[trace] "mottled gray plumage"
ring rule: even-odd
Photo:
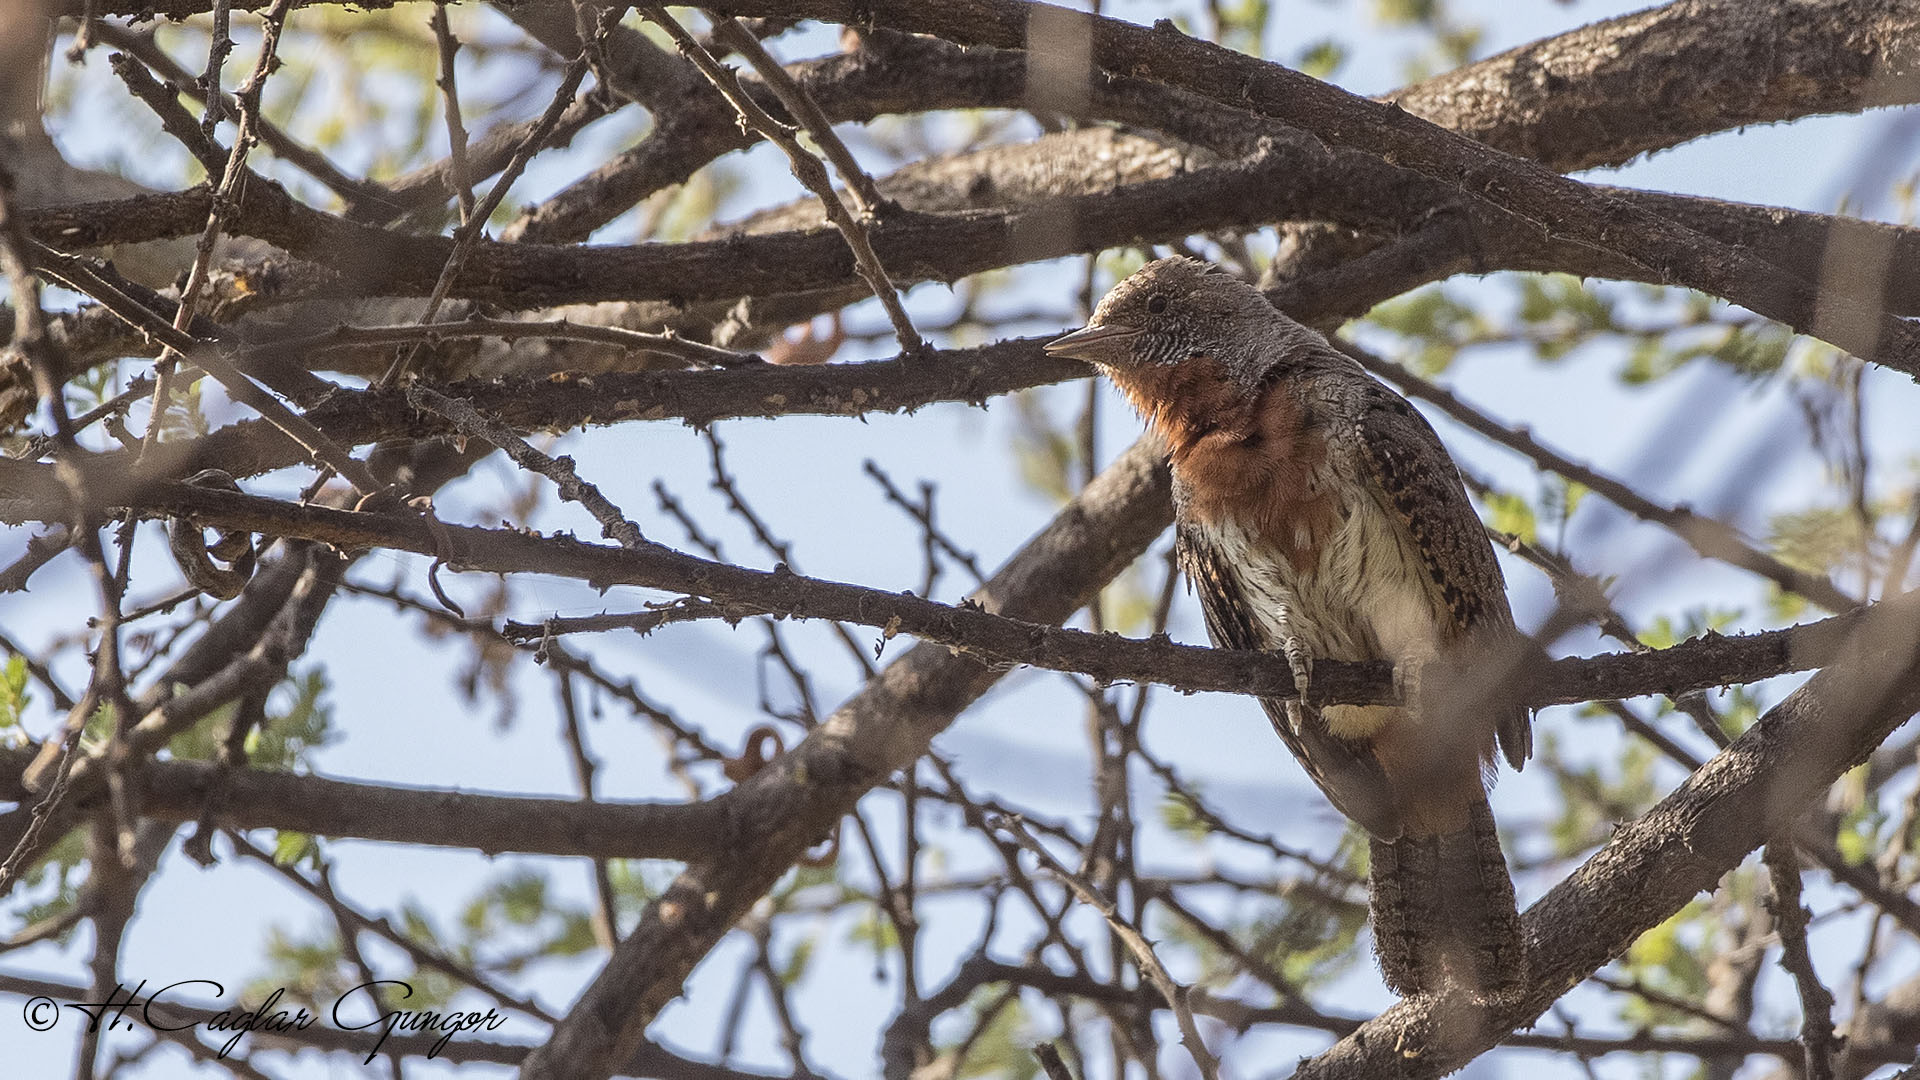
[[[1393,661],[1407,681],[1407,706],[1307,706],[1297,699],[1262,701],[1279,734],[1329,800],[1374,837],[1376,938],[1387,979],[1406,992],[1434,988],[1443,969],[1481,988],[1511,981],[1520,964],[1517,917],[1482,784],[1497,748],[1518,769],[1530,753],[1530,721],[1523,707],[1489,707],[1475,687],[1449,677],[1515,639],[1500,568],[1453,464],[1433,430],[1412,406],[1313,331],[1277,312],[1256,290],[1198,261],[1178,258],[1151,263],[1108,293],[1086,329],[1055,342],[1050,350],[1099,363],[1168,441],[1173,461],[1179,553],[1216,644],[1285,653],[1304,691],[1315,659]]]

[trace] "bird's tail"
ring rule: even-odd
[[[1371,911],[1376,950],[1385,980],[1396,992],[1406,996],[1440,990],[1449,981],[1478,995],[1496,996],[1519,986],[1526,976],[1526,953],[1512,883],[1503,857],[1490,808],[1483,797],[1468,810],[1466,827],[1453,832],[1371,841]]]

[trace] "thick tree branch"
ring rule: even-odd
[[[1490,146],[1565,170],[1622,163],[1635,155],[1717,131],[1825,112],[1845,112],[1920,100],[1914,73],[1914,28],[1920,25],[1920,6],[1909,0],[1817,0],[1795,3],[1683,1],[1604,21],[1517,48],[1404,89],[1391,97],[1404,109]],[[619,89],[663,111],[664,96],[685,86],[684,72],[660,63],[661,51],[617,42],[620,51],[637,54]],[[516,19],[565,57],[578,50],[568,37],[574,19],[565,2],[523,0],[510,6]],[[178,18],[211,10],[211,0],[99,0],[98,15]],[[951,69],[928,73],[930,82],[953,86],[967,82]],[[83,14],[85,0],[62,0],[51,7],[68,17]],[[821,102],[835,122],[866,118],[838,112],[830,101]],[[239,0],[233,10],[259,10],[270,0]],[[390,0],[352,5],[375,10],[392,6]],[[553,10],[552,28],[542,29],[539,19]],[[1017,107],[1017,99],[997,103]]]
[[[1597,23],[1516,48],[1411,86],[1389,98],[1407,111],[1481,142],[1564,171],[1622,164],[1640,153],[1665,148],[1708,133],[1820,113],[1847,112],[1920,100],[1920,5],[1908,0],[1816,0],[1807,4],[1746,0],[1683,0]]]
[[[244,830],[274,828],[327,836],[474,849],[490,854],[513,852],[566,856],[692,861],[739,841],[732,828],[731,794],[689,803],[627,803],[499,795],[405,787],[247,769],[221,770],[211,762],[147,762],[136,768],[143,815],[182,823],[199,821],[213,798],[216,824]],[[28,796],[20,777],[33,757],[24,751],[0,751],[0,798],[18,800]]]
[[[1430,212],[1441,193],[1434,184],[1409,184],[1376,166],[1355,168],[1354,154],[1316,163],[1284,150],[1272,150],[1242,161],[1085,194],[1053,196],[1012,209],[888,217],[869,230],[875,252],[901,281],[951,281],[989,269],[1136,243],[1169,241],[1200,232],[1305,218],[1333,218],[1356,226],[1394,230],[1412,224],[1408,214]],[[853,277],[853,257],[835,234],[800,230],[673,244],[558,246],[480,242],[449,295],[520,309],[607,300],[718,301],[837,288]],[[269,180],[249,183],[226,228],[255,236],[329,266],[327,273],[287,268],[249,283],[262,298],[324,287],[354,295],[423,295],[431,290],[452,248],[448,238],[407,236],[353,223],[300,205]],[[1827,243],[1874,246],[1897,257],[1920,248],[1920,231],[1781,209],[1599,187],[1595,196],[1740,244],[1795,274],[1818,278]],[[1604,251],[1477,212],[1466,220],[1472,242],[1451,245],[1445,262],[1373,287],[1400,291],[1459,271],[1548,270],[1672,285],[1669,277]],[[184,235],[204,224],[208,198],[204,187],[107,203],[45,208],[23,214],[34,236],[65,248],[87,248]],[[1890,312],[1920,312],[1920,273],[1895,272],[1884,291]],[[1317,308],[1352,314],[1353,301],[1328,299]],[[1312,322],[1320,310],[1288,307],[1299,318]]]

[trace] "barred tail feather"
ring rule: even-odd
[[[1489,807],[1483,799],[1470,809],[1468,827],[1452,833],[1371,841],[1371,912],[1376,951],[1387,984],[1404,996],[1439,991],[1448,981],[1479,995],[1499,995],[1517,986],[1526,976],[1526,954],[1513,890]]]

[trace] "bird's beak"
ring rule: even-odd
[[[1112,324],[1106,325],[1091,325],[1047,343],[1044,347],[1047,354],[1111,365],[1124,360],[1127,343],[1142,331],[1136,328]]]

